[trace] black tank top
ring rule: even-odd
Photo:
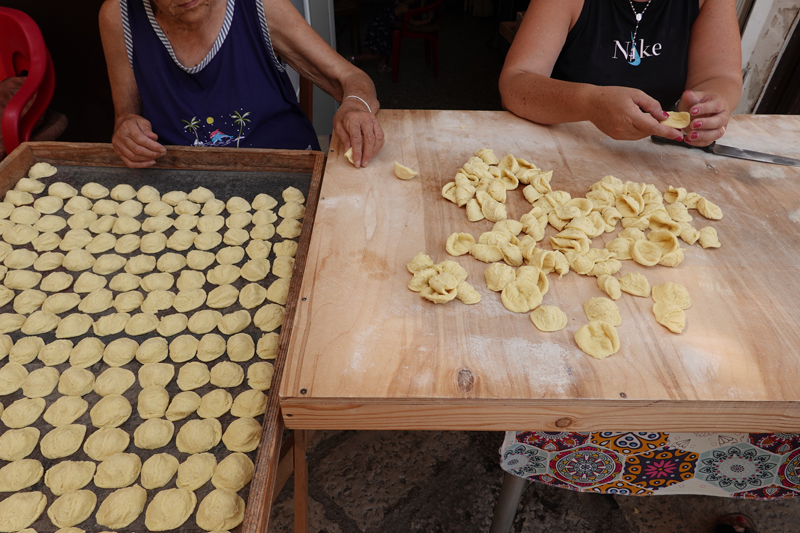
[[[636,45],[632,43],[636,20],[629,0],[584,0],[582,11],[575,25],[569,33],[564,46],[554,66],[551,78],[560,80],[604,86],[625,86],[639,89],[659,101],[663,109],[672,109],[685,87],[687,72],[690,32],[699,11],[699,0],[652,0],[643,15],[636,36]],[[633,2],[636,12],[641,13],[647,3]]]

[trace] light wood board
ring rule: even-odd
[[[679,147],[656,145],[648,139],[634,142],[613,141],[587,122],[545,128],[501,112],[383,111],[379,115],[388,142],[366,169],[356,169],[343,158],[335,138],[328,159],[281,390],[281,406],[287,427],[327,429],[489,429],[731,431],[798,431],[800,417],[800,168],[744,161]],[[684,333],[676,336],[655,322],[651,300],[624,294],[618,303],[623,319],[620,352],[600,362],[579,351],[572,336],[586,321],[581,305],[590,297],[602,296],[594,278],[570,273],[560,280],[553,273],[544,303],[559,305],[569,316],[569,325],[558,333],[541,333],[525,314],[510,313],[484,283],[484,264],[466,255],[455,259],[468,270],[470,283],[483,295],[479,305],[467,306],[458,301],[436,306],[405,287],[411,277],[404,265],[418,252],[428,253],[436,263],[449,258],[443,246],[451,232],[479,234],[492,228],[490,222],[469,223],[463,209],[441,198],[441,189],[476,149],[491,146],[500,157],[509,152],[554,172],[552,186],[583,197],[592,183],[611,173],[623,180],[652,183],[663,191],[669,185],[686,187],[722,206],[724,220],[709,222],[692,209],[694,227],[715,226],[723,246],[717,250],[687,247],[685,261],[677,268],[643,267],[624,260],[621,273],[643,272],[653,286],[670,280],[686,286],[693,300]],[[721,143],[800,158],[800,118],[787,116],[735,116]],[[519,190],[509,192],[509,214],[517,219],[531,208]],[[396,180],[391,169],[395,160],[420,171],[412,181]],[[618,232],[594,239],[593,247],[602,246]]]

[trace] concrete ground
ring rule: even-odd
[[[315,433],[309,448],[309,533],[484,533],[488,531],[493,509],[502,481],[498,450],[502,442],[502,434],[496,432],[350,431],[328,431]],[[533,483],[524,492],[512,529],[516,533],[712,533],[716,518],[732,512],[747,514],[756,521],[759,533],[797,533],[800,529],[800,499],[769,502],[693,496],[625,497],[583,494]],[[270,522],[269,532],[293,532],[293,485],[290,479],[274,506]]]

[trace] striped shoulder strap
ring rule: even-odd
[[[265,14],[263,0],[256,0],[256,5],[263,36],[273,62],[276,67],[280,72],[284,72],[286,68],[286,64],[276,56],[271,40]]]
[[[127,0],[119,0],[123,29],[125,43],[129,62],[133,69],[133,42],[130,25],[128,8],[128,4]]]

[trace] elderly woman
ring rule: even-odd
[[[740,40],[734,0],[563,0],[559,2],[532,0],[510,50],[500,77],[500,88],[505,108],[522,117],[543,125],[588,120],[614,139],[639,139],[651,134],[676,139],[698,146],[707,145],[723,135],[731,113],[739,101],[742,85]],[[682,132],[661,124],[665,109],[672,109],[677,102],[677,110],[690,112],[691,124]]]
[[[342,103],[334,118],[334,130],[347,148],[352,147],[355,166],[365,166],[383,145],[383,133],[374,115],[380,107],[371,78],[336,53],[309,26],[288,0],[106,0],[100,11],[100,27],[115,107],[114,149],[130,168],[148,167],[167,152],[163,145],[224,146],[294,149],[319,148],[312,125],[300,109],[286,71],[286,63]]]

